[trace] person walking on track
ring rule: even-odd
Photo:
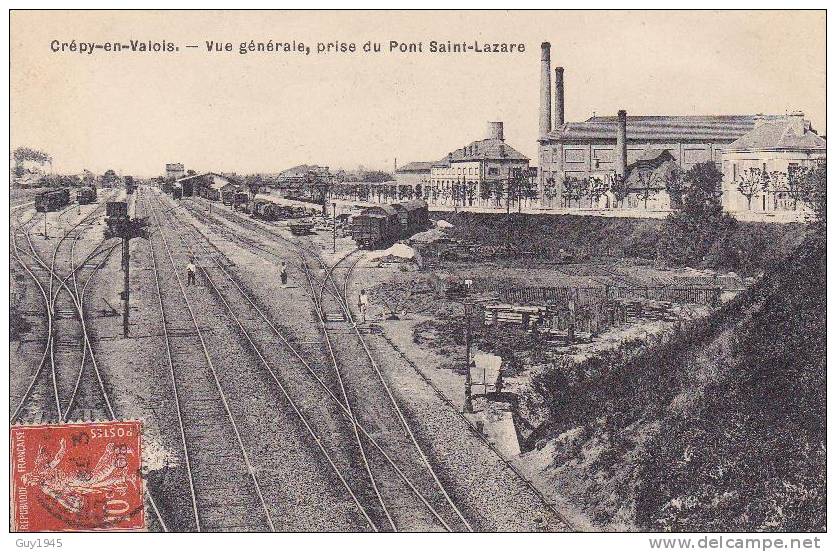
[[[187,275],[187,286],[196,285],[196,267],[194,263],[194,259],[195,258],[191,257],[186,267]]]
[[[358,299],[358,307],[360,311],[362,319],[362,323],[366,323],[367,310],[368,306],[368,297],[364,289],[361,289]]]
[[[280,271],[281,288],[286,288],[287,286],[287,279],[288,279],[286,263],[283,261],[281,262]]]

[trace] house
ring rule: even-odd
[[[506,187],[509,180],[519,175],[528,175],[530,159],[506,143],[504,137],[503,122],[490,122],[487,138],[475,141],[450,153],[445,157],[431,165],[430,187],[424,190],[423,197],[432,203],[453,204],[468,206],[479,204],[491,198],[500,199],[498,189]]]
[[[809,167],[826,160],[826,140],[814,131],[802,112],[795,112],[779,119],[759,119],[752,130],[727,146],[722,153],[722,170],[724,174],[722,203],[726,211],[738,214],[769,213],[786,215],[803,207],[793,180],[798,173],[798,168]]]

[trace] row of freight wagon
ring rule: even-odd
[[[36,195],[34,203],[36,211],[43,212],[55,211],[67,206],[71,203],[71,193],[69,188],[60,188],[58,189],[41,192]],[[94,187],[81,187],[76,190],[75,195],[75,199],[80,205],[89,204],[95,202],[97,198],[97,189]]]
[[[352,216],[348,226],[350,234],[360,248],[375,249],[388,246],[399,240],[407,238],[418,232],[425,230],[429,225],[428,204],[422,200],[411,200],[403,202],[365,207],[359,214]],[[268,221],[299,219],[318,216],[322,211],[320,206],[309,205],[268,193],[258,193],[254,194],[241,187],[221,190],[219,199],[225,205]],[[170,194],[175,199],[181,199],[184,195],[184,191],[179,182],[163,185],[163,191]]]

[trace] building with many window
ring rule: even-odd
[[[165,167],[165,178],[169,181],[176,180],[183,177],[185,174],[184,164],[180,163],[167,163]]]
[[[443,204],[468,206],[498,203],[502,198],[502,190],[508,185],[509,179],[521,174],[529,174],[529,159],[505,142],[503,122],[490,122],[488,138],[475,141],[452,152],[431,166],[429,188],[424,190],[423,197],[429,201]]]
[[[722,201],[725,209],[732,213],[744,215],[753,214],[763,214],[786,215],[799,210],[800,204],[797,188],[791,180],[796,177],[800,168],[809,167],[826,160],[826,140],[817,134],[800,111],[778,119],[759,119],[752,130],[726,147],[722,153],[722,169],[724,176]]]
[[[698,163],[710,161],[721,167],[723,151],[749,133],[760,123],[781,120],[783,115],[700,115],[694,116],[672,115],[628,116],[625,110],[618,111],[618,116],[594,116],[582,122],[565,122],[564,69],[558,66],[554,71],[555,82],[554,97],[552,101],[550,43],[543,43],[541,51],[541,101],[539,117],[539,195],[550,206],[565,205],[564,182],[566,178],[581,179],[596,177],[612,180],[616,175],[627,178],[633,160],[655,156],[658,152],[667,151],[682,171]],[[658,201],[630,201],[632,205],[649,204],[661,209],[667,200],[662,198]],[[636,182],[635,174],[631,181]]]

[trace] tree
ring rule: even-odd
[[[657,256],[677,266],[696,265],[705,262],[709,251],[724,252],[734,249],[725,245],[731,238],[736,221],[722,210],[721,200],[722,190],[721,185],[723,176],[713,162],[705,162],[693,166],[683,176],[684,189],[681,208],[668,216],[664,225],[662,235],[657,245]],[[722,265],[723,259],[717,258],[717,263]]]
[[[647,209],[649,197],[655,194],[656,191],[655,186],[657,182],[657,178],[656,171],[650,167],[640,167],[636,172],[637,178],[639,185],[639,191],[644,204],[644,209]]]
[[[12,154],[16,167],[22,165],[23,162],[27,161],[31,161],[39,165],[52,164],[52,157],[48,154],[42,151],[33,148],[22,146],[15,149]]]
[[[580,179],[570,176],[566,176],[563,181],[562,192],[565,207],[571,208],[571,204],[573,200],[577,200],[580,208],[580,199],[585,196],[590,185],[586,179]]]
[[[623,206],[623,202],[629,192],[626,180],[623,175],[614,174],[610,183],[610,190],[613,194],[615,201],[618,205]]]
[[[196,175],[196,171],[192,169],[188,169],[186,172],[187,177],[188,176],[192,176]]]
[[[682,196],[684,192],[683,175],[682,169],[676,163],[668,163],[666,168],[659,177],[664,185],[670,199],[671,208],[676,209],[680,208],[682,203]]]
[[[747,200],[747,209],[751,211],[751,200],[758,192],[764,189],[764,179],[769,177],[766,173],[760,169],[753,167],[743,171],[736,182],[736,188]]]
[[[602,178],[597,176],[589,177],[588,186],[588,194],[591,202],[597,205],[599,200],[609,189],[608,183]]]
[[[393,175],[389,173],[382,171],[370,171],[362,173],[362,182],[372,182],[376,183],[383,182],[387,182],[395,180]]]
[[[793,210],[797,210],[798,202],[806,200],[809,196],[809,191],[815,168],[807,166],[789,166],[785,178],[787,193],[793,201]]]
[[[827,177],[826,162],[820,162],[805,173],[808,181],[805,187],[806,192],[806,196],[804,200],[812,208],[814,216],[813,223],[813,227],[817,235],[823,238],[826,236],[826,207],[827,194],[826,183]]]
[[[554,198],[558,196],[559,191],[556,182],[554,178],[550,177],[544,181],[543,189],[543,193],[544,197],[550,204]]]

